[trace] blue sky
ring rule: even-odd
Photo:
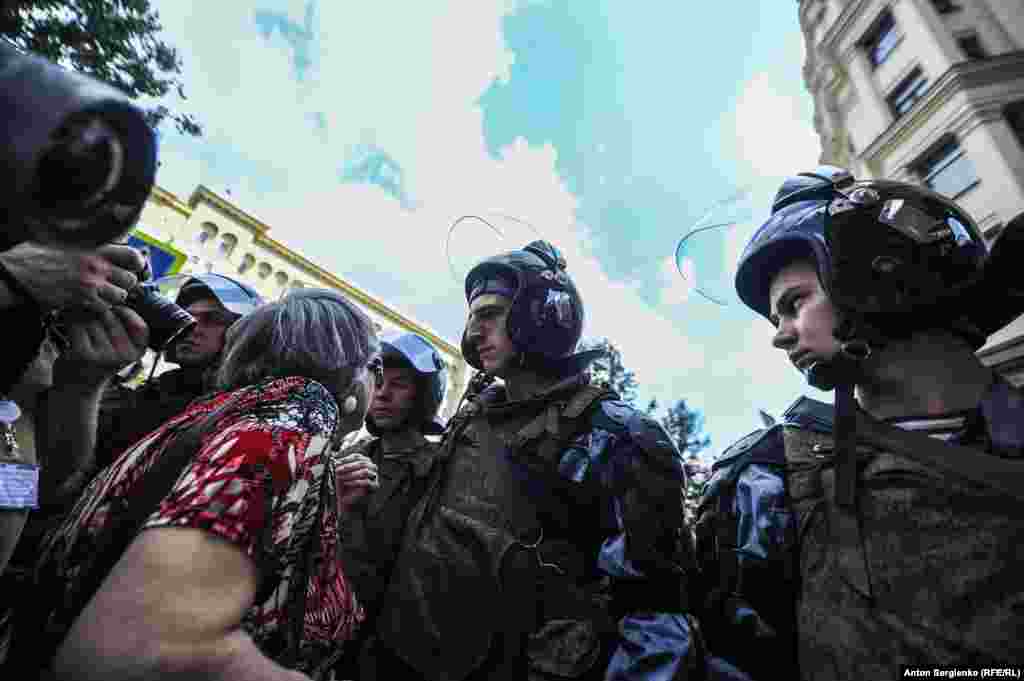
[[[693,252],[698,282],[712,282],[711,272],[725,273],[784,175],[813,167],[820,149],[811,125],[812,105],[802,83],[803,50],[795,2],[728,0],[716,3],[628,3],[621,0],[469,0],[457,2],[257,0],[208,3],[156,0],[167,38],[183,56],[188,110],[198,115],[207,133],[199,141],[165,130],[158,183],[185,198],[200,182],[223,192],[270,225],[275,238],[457,341],[466,309],[448,260],[460,273],[473,258],[520,246],[533,236],[521,223],[494,217],[507,231],[505,243],[470,221],[457,228],[448,257],[444,247],[448,227],[462,214],[508,215],[528,223],[564,250],[587,305],[587,337],[607,336],[618,345],[641,385],[641,396],[666,404],[680,398],[704,412],[712,454],[759,425],[758,407],[777,414],[807,389],[781,353],[769,347],[771,327],[743,307],[714,305],[693,291],[674,270],[675,243],[701,218],[738,217],[738,226]],[[709,208],[745,187],[745,199],[708,214]]]

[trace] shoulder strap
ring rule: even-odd
[[[876,420],[858,409],[856,426],[858,438],[885,449],[956,476],[985,486],[1002,493],[1019,502],[1024,501],[1024,462],[1004,459],[969,447],[942,441],[917,432],[907,431]]]
[[[585,415],[588,410],[603,399],[616,396],[614,392],[602,384],[589,384],[579,389],[567,402],[553,402],[540,414],[529,422],[514,435],[510,443],[513,448],[518,449],[528,443],[546,435],[538,450],[539,456],[545,460],[553,460],[562,448],[586,426]]]

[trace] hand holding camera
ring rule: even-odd
[[[149,340],[149,329],[139,314],[127,306],[119,305],[109,308],[98,316],[94,314],[68,320],[63,333],[69,344],[55,365],[55,383],[86,386],[100,385],[117,371],[141,358],[145,353]]]
[[[96,313],[102,313],[113,305],[124,304],[129,292],[135,288],[147,267],[146,261],[136,249],[122,245],[107,245],[94,249],[80,249],[63,246],[52,246],[28,242],[24,242],[0,254],[0,262],[43,310],[70,308],[80,308]]]

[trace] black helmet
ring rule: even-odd
[[[884,333],[905,333],[927,323],[946,323],[963,332],[972,325],[960,325],[968,311],[962,307],[950,315],[949,302],[958,300],[980,280],[988,254],[982,234],[970,216],[948,198],[916,185],[886,180],[858,182],[846,170],[824,165],[813,172],[786,179],[776,196],[771,216],[753,236],[741,256],[736,276],[736,291],[747,306],[769,319],[769,285],[772,277],[787,264],[800,256],[816,263],[821,284],[835,305],[853,318]],[[967,333],[978,346],[985,341],[976,333]]]
[[[471,269],[465,280],[465,295],[469,304],[481,294],[496,293],[509,297],[512,301],[507,318],[507,333],[515,348],[522,354],[524,366],[545,374],[565,374],[580,371],[600,353],[589,352],[573,354],[581,336],[584,319],[584,307],[580,294],[566,271],[566,261],[560,251],[547,241],[537,240],[518,250],[488,258]],[[475,348],[468,341],[464,331],[460,348],[468,364],[479,370],[483,370]]]
[[[445,395],[447,386],[447,373],[446,366],[439,352],[424,338],[409,331],[384,335],[381,340],[381,355],[385,368],[411,368],[417,375],[417,400],[412,416],[424,434],[431,435],[441,434],[445,426],[436,418]],[[368,431],[375,436],[380,434],[370,414],[367,414],[365,422]]]

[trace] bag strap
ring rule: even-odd
[[[1024,501],[1024,462],[1008,460],[965,446],[942,441],[920,433],[901,429],[879,421],[857,409],[857,433],[859,438],[922,464],[936,468],[953,475],[982,485],[1006,495],[1019,502]]]

